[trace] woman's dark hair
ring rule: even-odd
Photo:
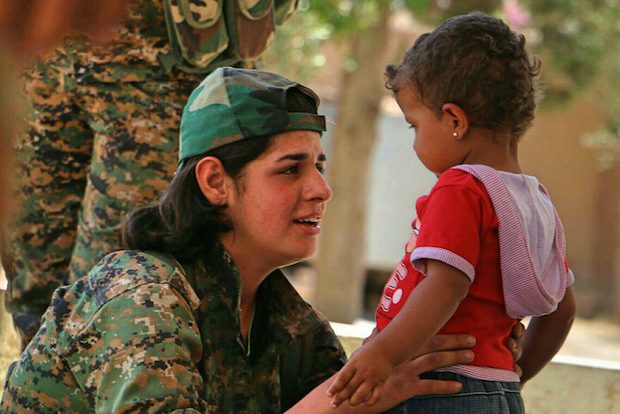
[[[234,230],[233,224],[223,212],[221,208],[210,203],[200,190],[195,174],[195,169],[198,162],[206,156],[213,156],[221,161],[227,174],[236,181],[241,177],[247,164],[258,158],[269,148],[272,141],[271,137],[259,137],[239,141],[213,149],[204,154],[187,159],[161,196],[158,204],[135,209],[127,215],[123,225],[122,235],[124,248],[139,250],[151,250],[173,255],[182,265],[192,268],[210,260],[220,234]],[[290,112],[302,112],[317,113],[313,103],[308,96],[292,88],[287,97],[287,107]]]
[[[540,71],[540,63],[537,58],[528,54],[525,48],[525,36],[515,33],[501,20],[479,12],[474,12],[466,15],[450,18],[432,32],[421,35],[407,52],[402,63],[398,66],[391,65],[386,68],[387,87],[396,91],[407,83],[413,87],[423,103],[439,115],[443,104],[450,102],[459,105],[466,113],[472,125],[493,129],[506,129],[514,139],[520,138],[532,123],[536,106],[540,93],[537,79]]]

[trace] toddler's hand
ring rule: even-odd
[[[354,353],[349,361],[336,376],[333,383],[327,391],[328,396],[333,397],[331,404],[332,407],[337,407],[343,402],[348,400],[350,405],[355,406],[363,403],[368,406],[374,405],[381,397],[383,384],[387,379],[392,371],[393,367],[391,363],[383,354],[368,346],[363,346]]]

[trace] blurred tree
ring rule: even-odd
[[[331,37],[334,28],[317,14],[308,11],[308,1],[301,0],[300,10],[292,16],[286,24],[281,26],[271,45],[262,56],[264,66],[275,72],[280,73],[290,78],[304,82],[313,77],[325,68],[326,60],[321,48],[325,41]]]
[[[536,52],[543,58],[543,71],[542,76],[545,87],[545,96],[543,106],[564,104],[584,92],[597,94],[600,110],[608,116],[608,122],[605,128],[584,137],[584,145],[599,151],[600,166],[602,170],[612,168],[612,164],[620,159],[620,98],[620,43],[616,41],[620,36],[620,0],[524,0],[519,3],[517,0],[504,0],[504,6],[508,3],[520,4],[531,17],[526,23],[526,34],[529,30],[528,41],[532,43]]]
[[[386,62],[386,44],[391,32],[388,23],[391,12],[391,2],[378,0],[364,1],[312,1],[313,8],[334,23],[334,38],[341,46],[345,69],[342,75],[340,96],[331,146],[328,174],[334,194],[322,227],[323,232],[317,264],[318,280],[316,298],[316,306],[333,321],[351,322],[361,315],[364,289],[365,224],[367,197],[367,171],[376,136],[376,126],[380,111],[379,105],[384,92],[382,75]]]

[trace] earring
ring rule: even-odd
[[[455,131],[452,133],[453,137],[458,137],[458,133]]]

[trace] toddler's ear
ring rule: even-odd
[[[217,157],[207,156],[199,161],[196,165],[195,173],[198,184],[203,194],[212,205],[225,207],[227,205],[228,197],[228,187],[227,183],[230,178],[226,172],[222,163]]]
[[[453,103],[445,103],[442,107],[442,111],[444,116],[446,120],[450,124],[449,126],[453,132],[453,136],[456,138],[461,138],[465,136],[468,131],[469,127],[469,121],[468,117],[466,113],[460,106]]]

